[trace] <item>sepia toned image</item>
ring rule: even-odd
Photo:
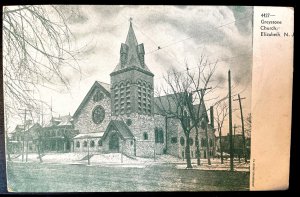
[[[3,78],[6,145],[7,185],[9,192],[94,192],[137,191],[245,191],[250,190],[250,174],[252,127],[251,103],[252,99],[253,33],[253,7],[237,6],[136,6],[82,5],[31,5],[27,6],[3,6]]]

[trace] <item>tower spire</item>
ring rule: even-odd
[[[130,24],[126,40],[125,44],[129,46],[130,47],[136,47],[138,44],[134,31],[132,25],[132,20],[133,20],[130,16],[129,20]]]

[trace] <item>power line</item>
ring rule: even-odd
[[[200,36],[206,34],[208,32],[212,31],[216,29],[219,29],[232,24],[241,22],[242,21],[251,17],[252,17],[252,14],[251,14],[244,17],[240,18],[237,20],[232,21],[228,23],[215,27],[209,30],[205,31],[199,35],[195,36],[191,36],[174,42],[168,44],[164,46],[160,46],[151,38],[140,30],[139,31],[146,37],[151,41],[157,46],[157,49],[151,51],[145,54],[146,55],[147,55],[151,54],[160,50],[171,46],[187,40],[192,38]],[[133,25],[137,27],[137,25],[133,24]],[[123,15],[122,17],[125,19],[125,18]],[[202,39],[206,37],[207,36],[201,38]],[[209,34],[206,35],[208,36]]]
[[[230,57],[218,60],[215,61],[211,63],[204,64],[206,67],[206,65],[210,65],[215,64],[221,62],[226,62],[231,59],[233,59],[244,56],[249,56],[253,54],[251,53],[252,54],[246,53],[245,54],[241,54],[237,56]],[[180,73],[188,71],[185,69],[187,68],[183,69],[181,70],[183,71],[177,71],[174,73]],[[189,68],[189,71],[195,69],[199,67],[197,66]],[[159,79],[164,77],[158,77],[155,79]]]
[[[182,42],[183,42],[192,38],[198,37],[198,35],[196,36],[192,36],[176,41],[172,43],[170,43],[164,46],[158,46],[158,48],[147,53],[145,54],[150,54],[162,49],[166,48],[179,43]],[[240,23],[243,19],[244,20],[248,18],[252,17],[252,14],[245,17],[238,19],[240,20],[235,20],[231,22],[215,27],[200,34],[201,35],[202,35],[208,32],[224,27],[228,25],[230,25],[239,21]],[[202,37],[201,39],[203,39]]]

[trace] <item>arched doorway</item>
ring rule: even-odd
[[[113,132],[115,133],[112,133],[109,139],[109,150],[112,152],[119,152],[119,137],[117,132]]]

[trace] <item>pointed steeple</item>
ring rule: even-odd
[[[130,47],[135,48],[138,44],[134,31],[132,25],[132,20],[130,17],[130,24],[129,29],[126,40],[125,44],[129,46]]]
[[[129,28],[125,43],[121,43],[120,52],[120,59],[119,63],[115,69],[114,68],[114,72],[128,68],[137,68],[142,69],[145,71],[151,72],[148,68],[145,63],[145,53],[144,46],[143,44],[139,44],[135,35],[133,28],[132,18],[129,19],[130,23]]]

